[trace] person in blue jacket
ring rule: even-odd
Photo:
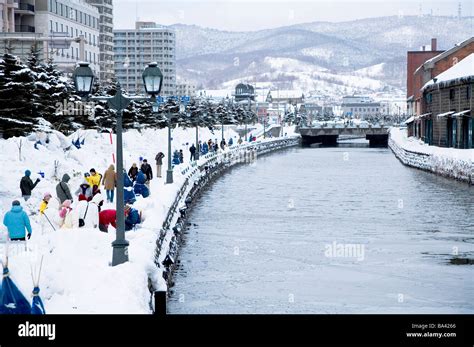
[[[26,236],[26,231],[28,234],[27,236],[29,240],[33,231],[32,230],[29,218],[25,211],[24,211],[18,200],[14,200],[12,203],[12,207],[10,211],[6,213],[4,217],[3,224],[7,227],[9,235],[10,240],[15,241],[24,241]]]
[[[202,145],[202,149],[201,154],[205,155],[206,154],[208,153],[209,149],[209,147],[207,143],[205,141]]]
[[[125,230],[128,231],[132,230],[135,226],[136,224],[140,224],[141,222],[141,212],[131,207],[130,205],[126,205],[125,208]]]
[[[142,195],[145,198],[149,196],[150,195],[150,191],[146,184],[147,182],[146,176],[144,172],[140,170],[137,175],[136,180],[134,187],[134,193]]]

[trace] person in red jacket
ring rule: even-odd
[[[114,209],[106,209],[108,210],[104,210],[99,213],[99,230],[103,232],[108,232],[108,226],[111,225],[115,228],[116,228],[116,210]]]

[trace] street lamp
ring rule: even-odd
[[[116,95],[111,97],[90,97],[91,100],[107,101],[110,108],[116,110],[117,120],[116,130],[117,140],[116,150],[117,152],[117,171],[119,175],[123,175],[123,151],[122,128],[122,115],[123,109],[127,107],[132,100],[137,101],[155,101],[155,96],[161,91],[162,80],[163,76],[156,63],[150,63],[143,73],[143,79],[146,92],[151,95],[151,99],[140,97],[128,97],[123,95],[120,84],[118,85]],[[112,266],[118,265],[128,261],[128,247],[129,243],[125,238],[124,198],[124,181],[122,176],[117,181],[117,194],[116,207],[117,217],[116,240],[112,242],[113,251]],[[91,93],[94,75],[88,63],[81,62],[74,72],[73,77],[77,92],[83,97],[87,97]]]
[[[94,78],[93,72],[89,66],[89,63],[85,62],[79,62],[78,64],[79,66],[74,70],[73,75],[73,79],[77,93],[81,96],[87,96],[91,91]]]
[[[168,167],[167,171],[166,184],[170,184],[173,183],[173,171],[172,167],[171,148],[171,144],[172,140],[171,133],[171,116],[169,111],[169,109],[167,113],[168,125]]]

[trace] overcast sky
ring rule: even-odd
[[[420,1],[412,0],[387,1],[381,0],[367,0],[363,1],[349,0],[298,0],[294,1],[282,0],[223,0],[217,1],[195,0],[114,0],[114,27],[119,29],[133,28],[136,19],[148,21],[154,21],[160,24],[167,25],[178,23],[189,24],[195,24],[200,26],[232,31],[250,31],[316,21],[325,21],[336,22],[373,17],[397,15],[420,14],[420,8],[424,14],[443,15],[457,15],[458,3],[461,3],[463,16],[473,16],[473,0],[467,0],[424,0]]]

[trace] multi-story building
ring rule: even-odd
[[[428,107],[436,93],[425,93],[427,86],[431,83],[439,85],[435,80],[439,79],[445,72],[449,71],[453,72],[452,68],[474,53],[474,37],[472,37],[425,61],[415,70],[414,75],[417,89],[413,90],[415,100],[418,107],[417,111],[407,122],[409,135],[423,139],[426,143],[442,146],[453,146],[463,148],[464,144],[460,138],[455,139],[459,134],[446,135],[453,131],[456,131],[458,123],[454,119],[454,128],[451,124],[451,114],[446,114],[440,110],[446,107],[446,96],[443,97],[443,92],[439,91],[441,98],[441,106],[439,101],[433,105],[439,105],[438,110]],[[453,104],[448,102],[449,108],[454,108]],[[448,93],[457,93],[453,90]],[[461,99],[462,93],[457,96]],[[446,118],[446,122],[442,119],[438,118]],[[445,104],[443,107],[443,100],[445,100]],[[468,126],[464,124],[466,130]],[[469,76],[467,72],[464,75]],[[472,72],[472,64],[470,68]]]
[[[415,128],[414,133],[428,144],[445,147],[466,148],[474,148],[474,123],[472,107],[473,103],[474,71],[474,49],[471,54],[438,75],[426,83],[422,89],[422,110],[424,117],[415,120]]]
[[[72,72],[77,61],[87,61],[95,73],[99,73],[99,14],[97,9],[82,0],[20,0],[17,8],[13,8],[15,32],[0,32],[0,46],[6,51],[19,56],[21,60],[26,60],[32,47],[39,52],[40,59],[53,58],[58,67],[67,72]]]
[[[408,115],[412,116],[420,113],[420,104],[415,102],[415,92],[419,90],[423,85],[421,81],[415,78],[414,74],[417,68],[426,61],[433,57],[438,55],[444,51],[437,50],[437,41],[435,37],[431,41],[431,46],[428,51],[426,46],[423,46],[421,50],[417,51],[407,51],[407,111]]]
[[[98,9],[100,17],[99,18],[99,54],[100,80],[103,82],[110,82],[114,76],[113,43],[113,5],[112,0],[85,0],[90,4],[94,6]]]
[[[188,82],[186,81],[179,83],[176,84],[176,95],[181,96],[195,96],[196,94],[196,85]]]
[[[376,102],[367,96],[363,96],[353,95],[351,96],[344,96],[342,101],[341,108],[343,116],[348,117],[360,119],[364,119],[371,116],[375,116],[385,114],[385,110],[381,106],[380,102]]]
[[[15,32],[14,10],[17,9],[19,5],[18,0],[14,1],[15,0],[0,0],[0,32]]]
[[[158,25],[153,22],[136,22],[136,29],[128,29],[114,30],[114,67],[116,78],[124,90],[130,93],[137,94],[144,93],[142,75],[143,71],[150,62],[157,62],[158,66],[164,75],[163,80],[161,95],[166,96],[171,96],[176,94],[176,57],[175,53],[176,37],[174,30]]]

